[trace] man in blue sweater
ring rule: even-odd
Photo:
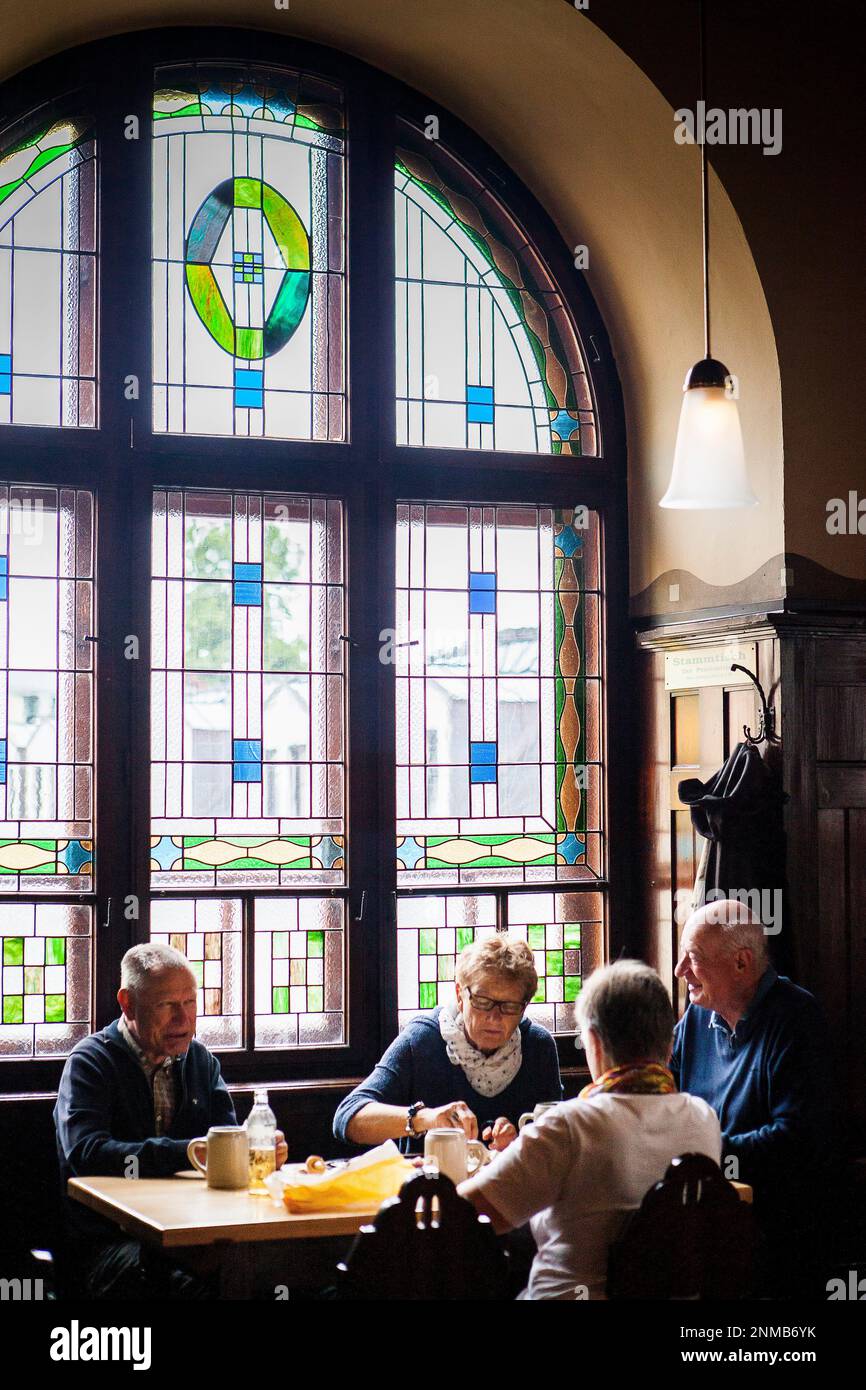
[[[772,1296],[816,1291],[827,1225],[824,1198],[835,1157],[829,1050],[824,1020],[814,996],[776,973],[769,963],[763,926],[744,903],[728,899],[700,907],[685,924],[675,974],[688,985],[689,1006],[676,1028],[672,1067],[680,1090],[702,1097],[717,1111],[722,1129],[724,1159],[736,1158],[736,1169],[729,1162],[724,1171],[754,1187],[756,1214],[765,1236],[768,1256],[764,1292]]]
[[[172,947],[148,943],[128,950],[121,963],[120,1018],[75,1046],[64,1067],[54,1114],[64,1205],[70,1232],[68,1265],[90,1297],[134,1298],[152,1296],[158,1287],[177,1296],[203,1296],[202,1286],[177,1269],[163,1268],[156,1283],[142,1269],[142,1250],[136,1241],[121,1238],[118,1229],[65,1196],[67,1179],[74,1176],[164,1177],[191,1166],[187,1157],[188,1140],[206,1134],[208,1127],[238,1123],[217,1059],[195,1038],[197,994],[196,982],[186,958]],[[277,1167],[286,1159],[286,1148],[278,1131]]]

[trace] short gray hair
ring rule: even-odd
[[[183,969],[192,974],[190,963],[182,953],[169,945],[158,943],[145,943],[134,946],[125,953],[121,963],[121,988],[126,989],[135,994],[141,991],[155,974],[168,969]]]
[[[498,933],[493,936],[476,940],[465,946],[456,960],[455,979],[461,986],[471,989],[476,981],[487,972],[499,974],[504,980],[518,985],[522,990],[527,1004],[537,991],[538,977],[531,948],[525,940]]]
[[[747,904],[737,899],[727,898],[707,902],[692,913],[685,926],[709,926],[717,932],[724,948],[733,951],[746,948],[752,951],[757,965],[767,965],[768,955],[765,932],[761,920]]]
[[[648,1059],[666,1062],[675,1024],[672,1007],[664,984],[655,970],[640,960],[624,959],[595,970],[579,994],[577,1008],[580,1031],[591,1029],[596,1034],[612,1064],[617,1066]]]

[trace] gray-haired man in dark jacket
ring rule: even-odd
[[[197,985],[189,963],[181,953],[166,945],[144,943],[129,950],[121,963],[120,1018],[78,1044],[65,1063],[54,1113],[63,1194],[69,1177],[122,1176],[131,1179],[165,1177],[189,1166],[186,1144],[212,1126],[237,1124],[233,1102],[223,1081],[217,1059],[195,1038]],[[70,1232],[67,1267],[79,1291],[92,1297],[153,1297],[156,1284],[174,1296],[204,1296],[202,1286],[178,1270],[161,1267],[155,1258],[144,1261],[159,1280],[144,1272],[140,1243],[122,1237],[118,1229],[66,1197],[65,1206]],[[286,1158],[282,1135],[278,1133],[277,1166]]]

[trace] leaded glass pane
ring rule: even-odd
[[[255,926],[255,1047],[262,1048],[333,1045],[345,1041],[344,981],[345,973],[344,903],[340,899],[306,897],[259,898],[254,902]]]
[[[527,940],[532,951],[539,978],[538,988],[527,1013],[551,1031],[559,1033],[577,1032],[576,1003],[583,981],[604,959],[603,908],[601,894],[539,892],[507,895],[508,934]]]
[[[506,894],[503,909],[504,930],[510,935],[528,941],[540,982],[527,1014],[553,1032],[570,1034],[577,1031],[576,1002],[584,977],[603,962],[603,899],[599,893],[535,892]],[[398,973],[398,1015],[401,1028],[416,1012],[450,1004],[455,998],[454,978],[457,956],[471,942],[494,935],[497,929],[497,902],[494,894],[398,897],[397,911]]]
[[[91,950],[92,910],[84,905],[51,903],[18,903],[0,902],[0,953],[2,957],[0,980],[0,1058],[64,1057],[90,1030]]]
[[[161,432],[342,441],[347,435],[345,385],[345,127],[341,90],[307,74],[243,64],[190,64],[157,70],[154,103],[153,179],[154,429]]]
[[[210,1048],[229,1048],[242,1046],[243,947],[242,940],[242,905],[239,899],[209,898],[179,899],[154,899],[151,904],[151,940],[174,947],[188,957],[197,985],[197,1037]]]
[[[97,323],[96,306],[97,186],[95,144],[83,120],[29,120],[0,136],[0,424],[77,427],[94,427],[97,423]]]
[[[153,886],[238,887],[342,882],[345,876],[344,773],[345,745],[343,523],[341,503],[323,498],[237,493],[161,491],[155,494],[153,527],[151,868]]]
[[[416,1012],[449,1003],[455,998],[453,981],[455,961],[463,948],[474,940],[496,934],[496,899],[492,894],[471,896],[423,896],[401,897],[397,900],[398,984],[398,1020],[401,1028]]]
[[[404,146],[397,150],[395,181],[397,444],[592,456],[597,452],[597,431],[590,384],[574,326],[551,277],[518,225],[486,187],[441,147],[433,154]]]
[[[23,891],[88,892],[93,886],[92,780],[93,772],[93,495],[70,489],[1,484],[0,489],[0,815],[0,894]]]
[[[406,886],[428,883],[546,882],[563,879],[590,879],[602,873],[598,515],[581,506],[570,510],[508,505],[461,506],[402,504],[397,509],[397,627],[390,655],[396,663],[398,882]]]

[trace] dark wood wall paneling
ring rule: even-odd
[[[708,777],[742,737],[742,725],[757,726],[756,699],[748,686],[669,692],[664,690],[664,651],[722,640],[758,641],[758,674],[766,692],[772,691],[783,741],[764,755],[778,760],[788,798],[785,814],[788,895],[783,926],[789,971],[797,982],[815,993],[826,1013],[833,1045],[846,1141],[851,1153],[866,1153],[866,701],[866,626],[859,617],[811,620],[771,614],[759,632],[727,622],[716,632],[680,629],[642,634],[641,680],[644,703],[641,784],[645,797],[639,871],[643,878],[643,912],[647,925],[646,954],[677,995],[672,970],[678,930],[674,922],[676,891],[692,885],[702,842],[692,834],[688,810],[678,802],[677,785],[685,776]]]
[[[866,1138],[866,1098],[863,1085],[866,1054],[866,762],[866,635],[832,637],[824,634],[800,639],[812,646],[810,669],[814,684],[810,693],[814,716],[814,785],[818,848],[816,936],[821,945],[816,964],[816,982],[830,1020],[837,1066],[843,1091],[845,1113],[861,1146]]]

